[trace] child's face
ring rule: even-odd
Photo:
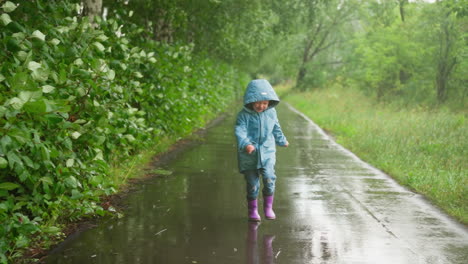
[[[253,103],[253,109],[257,112],[262,112],[268,108],[269,102],[270,101],[266,100],[264,101],[258,101]]]

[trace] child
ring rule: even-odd
[[[263,184],[264,211],[266,219],[274,219],[276,218],[273,208],[273,203],[276,177],[274,168],[276,159],[276,145],[287,147],[289,144],[281,129],[277,116],[276,111],[274,107],[278,104],[280,100],[267,80],[260,79],[251,81],[248,85],[244,98],[244,107],[238,114],[235,130],[238,146],[238,155],[239,171],[244,174],[247,186],[248,215],[249,221],[260,221],[261,219],[257,210],[257,198],[260,186],[259,180],[262,176]]]

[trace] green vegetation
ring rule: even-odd
[[[465,1],[446,0],[429,3],[421,1],[409,2],[405,0],[385,1],[368,0],[362,1],[331,1],[317,1],[312,11],[304,8],[297,12],[297,25],[287,38],[281,40],[271,50],[269,62],[273,64],[288,65],[289,70],[276,66],[277,71],[272,71],[272,79],[289,79],[296,73],[296,91],[303,91],[325,86],[339,76],[352,86],[364,91],[366,96],[374,97],[380,101],[391,102],[399,100],[406,104],[421,104],[433,107],[444,103],[455,110],[466,109],[468,92],[467,82],[468,70],[468,46],[466,42],[468,19],[468,8]]]
[[[61,237],[61,228],[65,223],[85,217],[108,214],[100,205],[100,197],[113,194],[129,175],[123,168],[132,168],[133,162],[139,162],[138,153],[147,153],[166,142],[172,142],[189,134],[225,109],[247,80],[233,68],[195,53],[193,44],[166,44],[144,38],[145,29],[122,19],[95,19],[95,27],[77,13],[78,5],[65,1],[23,1],[18,6],[8,1],[2,5],[0,27],[0,193],[0,262],[17,259],[25,248],[38,245],[47,247],[55,237]]]
[[[295,83],[277,86],[278,92],[285,98],[335,136],[338,141],[378,168],[384,170],[403,184],[425,195],[435,203],[464,223],[468,223],[467,126],[466,121],[468,88],[467,84],[468,68],[468,47],[466,43],[468,19],[468,6],[465,1],[445,0],[434,2],[398,0],[392,1],[331,1],[314,1],[313,11],[302,6],[297,12],[297,20],[292,20],[291,25],[296,25],[287,37],[269,50],[276,50],[268,61],[290,66],[289,70],[279,67],[269,70],[273,80],[295,79]],[[298,0],[291,6],[301,6],[302,1]]]
[[[298,93],[287,96],[286,100],[313,120],[320,126],[335,137],[336,141],[352,151],[364,160],[394,177],[398,182],[426,196],[434,203],[463,223],[468,224],[468,124],[465,113],[455,113],[442,109],[434,110],[422,108],[403,108],[377,103],[358,90],[344,86],[336,85],[332,88],[315,90],[310,92]]]
[[[100,205],[101,197],[115,193],[127,178],[139,175],[145,161],[205,124],[239,96],[249,79],[264,76],[275,84],[290,80],[279,92],[336,135],[341,142],[372,163],[428,197],[466,223],[466,122],[468,67],[466,35],[468,7],[465,0],[442,0],[431,4],[423,1],[331,0],[200,0],[63,0],[0,1],[0,263],[17,260],[29,246],[46,247],[61,235],[61,229],[68,221],[109,214]],[[326,90],[330,87],[356,87],[349,90],[338,88]]]

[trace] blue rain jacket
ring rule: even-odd
[[[273,169],[276,161],[276,144],[280,146],[286,145],[287,140],[282,131],[276,113],[275,107],[280,101],[278,97],[270,84],[267,80],[253,80],[248,85],[244,98],[244,107],[238,114],[235,129],[235,134],[237,139],[238,151],[238,160],[239,170],[241,173],[246,170],[258,169],[262,168],[269,169]],[[259,113],[252,109],[251,103],[265,100],[269,100],[269,107],[264,111]],[[255,147],[255,151],[249,155],[244,148],[250,144]]]

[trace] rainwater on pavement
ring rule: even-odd
[[[171,175],[155,177],[137,186],[137,190],[127,197],[125,217],[100,221],[96,227],[73,235],[61,244],[45,259],[45,263],[107,263],[111,264],[130,263],[182,263],[197,264],[281,263],[290,264],[321,263],[362,263],[423,264],[468,263],[468,229],[450,219],[420,196],[398,185],[391,178],[360,160],[354,155],[337,144],[310,120],[285,103],[278,105],[278,115],[284,132],[290,143],[290,148],[277,147],[277,180],[274,208],[277,216],[277,220],[263,220],[259,224],[248,222],[243,176],[237,172],[236,146],[233,131],[235,113],[230,114],[218,125],[208,130],[201,143],[179,154],[160,169],[171,171]]]

